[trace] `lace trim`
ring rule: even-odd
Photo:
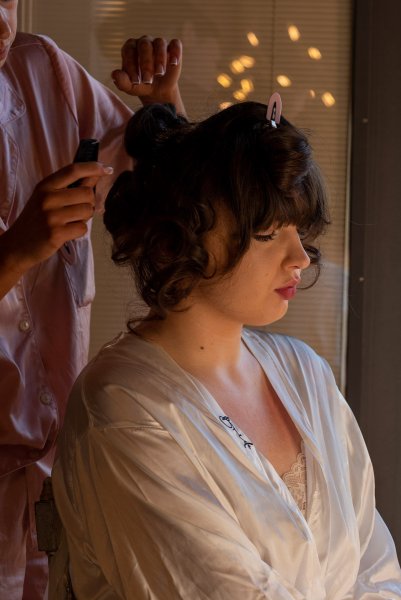
[[[306,513],[307,487],[306,460],[306,457],[303,451],[298,454],[296,462],[292,465],[290,470],[282,475],[282,479],[288,488],[299,508],[305,517]]]

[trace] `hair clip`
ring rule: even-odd
[[[280,122],[282,109],[282,102],[280,94],[275,91],[271,96],[269,100],[266,114],[266,118],[275,129],[277,126]]]

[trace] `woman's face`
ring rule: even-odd
[[[301,271],[309,266],[310,260],[303,247],[296,226],[290,225],[275,229],[274,226],[254,237],[248,250],[233,270],[223,277],[216,276],[199,284],[194,294],[194,300],[200,302],[207,308],[218,312],[221,317],[242,324],[257,326],[269,324],[283,317],[287,311],[289,300],[294,297],[301,275]],[[224,264],[228,237],[227,227],[217,226],[209,235],[205,245],[218,266]]]

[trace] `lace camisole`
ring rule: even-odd
[[[305,517],[306,513],[307,487],[306,459],[304,451],[304,446],[302,441],[301,446],[301,450],[297,457],[296,462],[292,465],[290,470],[282,475],[282,479],[292,495],[299,508]]]

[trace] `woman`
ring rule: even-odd
[[[189,124],[167,104],[143,108],[132,119],[126,133],[126,149],[137,161],[135,170],[119,177],[106,202],[105,223],[114,240],[113,260],[131,265],[140,294],[150,309],[149,317],[129,323],[129,331],[104,348],[80,376],[71,395],[65,428],[59,443],[60,457],[53,476],[57,503],[66,532],[74,591],[78,598],[186,599],[363,600],[378,598],[401,598],[401,575],[391,536],[375,510],[372,468],[357,424],[338,390],[329,366],[301,341],[243,328],[268,324],[284,316],[305,268],[319,263],[319,251],[312,244],[328,223],[325,190],[305,135],[280,116],[280,99],[276,93],[267,106],[250,102],[233,106],[198,124]]]

